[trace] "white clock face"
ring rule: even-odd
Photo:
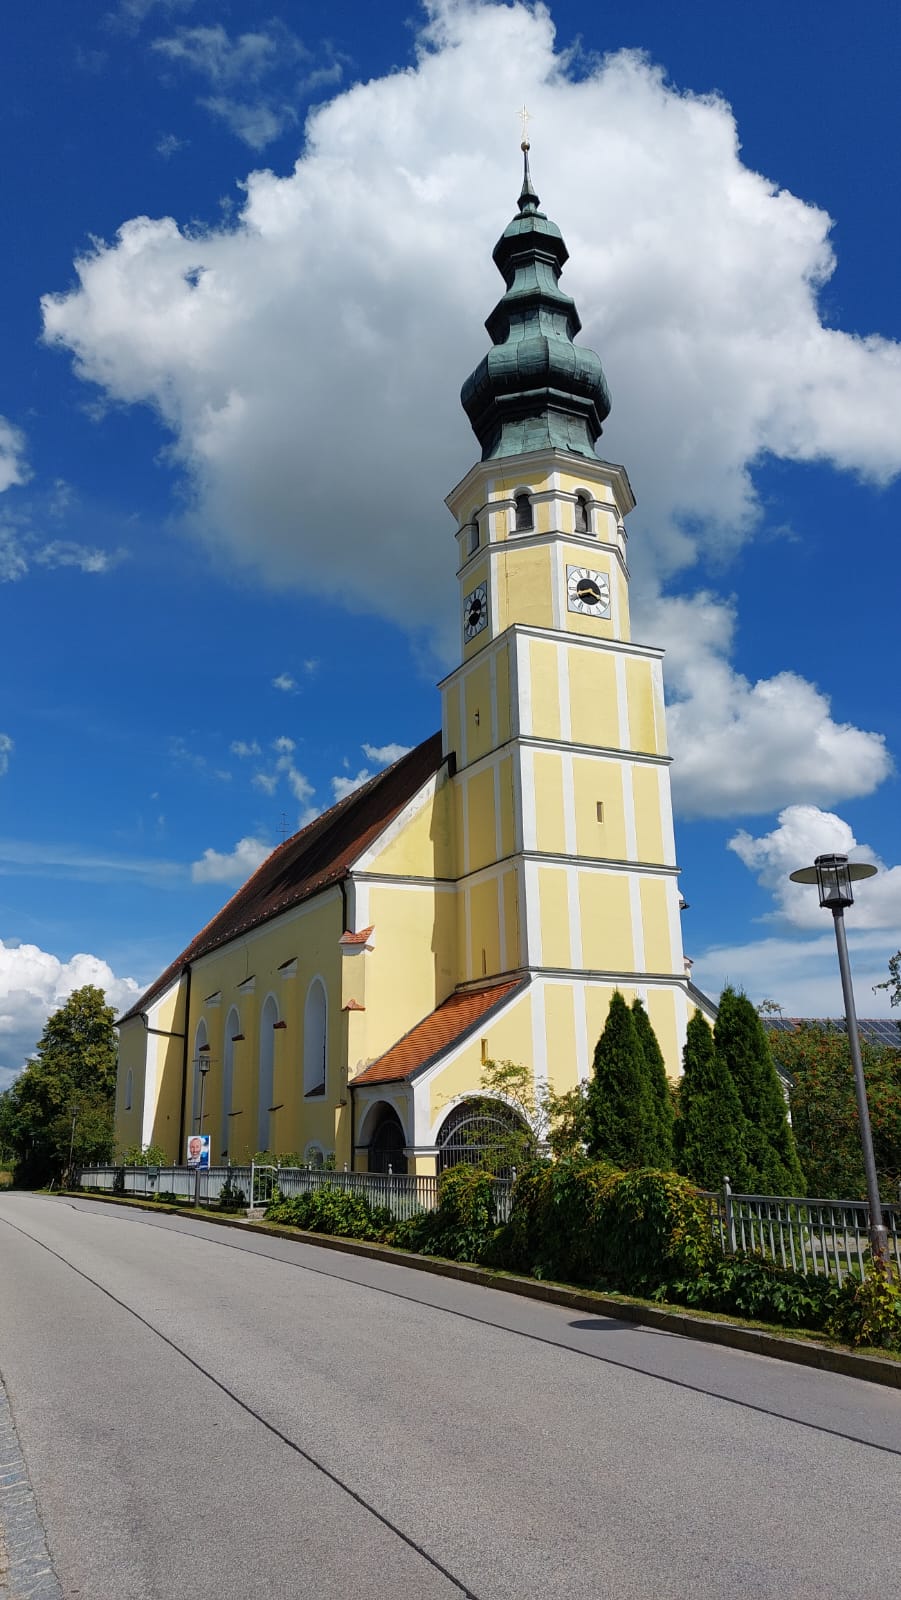
[[[468,642],[487,626],[488,618],[487,583],[482,582],[463,600],[463,621],[464,639]]]
[[[610,618],[610,584],[608,575],[577,566],[567,566],[567,602],[569,611],[602,618]]]

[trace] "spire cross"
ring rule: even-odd
[[[528,124],[531,119],[531,115],[524,103],[519,113],[521,121],[521,148],[524,150],[530,149],[530,145],[528,135]]]

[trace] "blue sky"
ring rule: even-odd
[[[118,1004],[153,977],[281,835],[438,724],[436,680],[454,659],[454,539],[443,499],[477,453],[456,396],[487,342],[482,324],[500,288],[489,254],[518,193],[518,105],[530,104],[535,184],[572,252],[565,280],[608,373],[614,409],[599,449],[626,464],[640,504],[629,526],[637,638],[667,646],[678,848],[696,981],[715,993],[726,977],[807,1015],[839,1010],[830,931],[813,905],[785,894],[786,871],[825,848],[865,849],[885,867],[851,916],[860,1011],[888,1009],[870,990],[901,941],[895,537],[901,516],[901,238],[896,77],[901,25],[893,4],[861,8],[851,30],[837,4],[557,4],[547,10],[474,4],[213,5],[207,0],[111,0],[110,9],[51,1],[11,17],[0,73],[3,367],[0,377],[0,598],[5,665],[0,700],[0,1083],[19,1067],[49,1011],[76,982],[103,981]]]

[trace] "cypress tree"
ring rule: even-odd
[[[749,999],[729,986],[722,992],[714,1034],[717,1052],[727,1066],[737,1090],[746,1124],[746,1152],[748,1164],[748,1182],[755,1191],[766,1194],[799,1195],[804,1194],[804,1179],[787,1115],[786,1103],[761,1020]]]
[[[644,1052],[629,1008],[619,991],[615,991],[611,1000],[606,1024],[595,1050],[593,1072],[588,1091],[588,1148],[590,1156],[624,1167],[645,1165],[647,1130],[654,1114],[647,1085]]]
[[[662,1052],[649,1016],[640,998],[636,997],[631,1008],[633,1021],[643,1052],[645,1067],[645,1082],[653,1115],[647,1126],[644,1157],[644,1164],[664,1170],[671,1169],[673,1162],[673,1109],[669,1081]]]
[[[738,1092],[724,1061],[715,1048],[714,1035],[705,1017],[696,1011],[689,1022],[683,1058],[684,1072],[679,1091],[680,1116],[677,1122],[677,1166],[679,1171],[703,1188],[720,1189],[727,1175],[735,1188],[742,1188],[746,1180],[743,1117]]]

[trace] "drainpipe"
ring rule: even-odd
[[[184,1148],[187,1085],[188,1073],[188,1060],[191,984],[192,969],[189,963],[184,970],[186,981],[183,1045],[182,1079],[180,1113],[179,1136],[176,1165]]]

